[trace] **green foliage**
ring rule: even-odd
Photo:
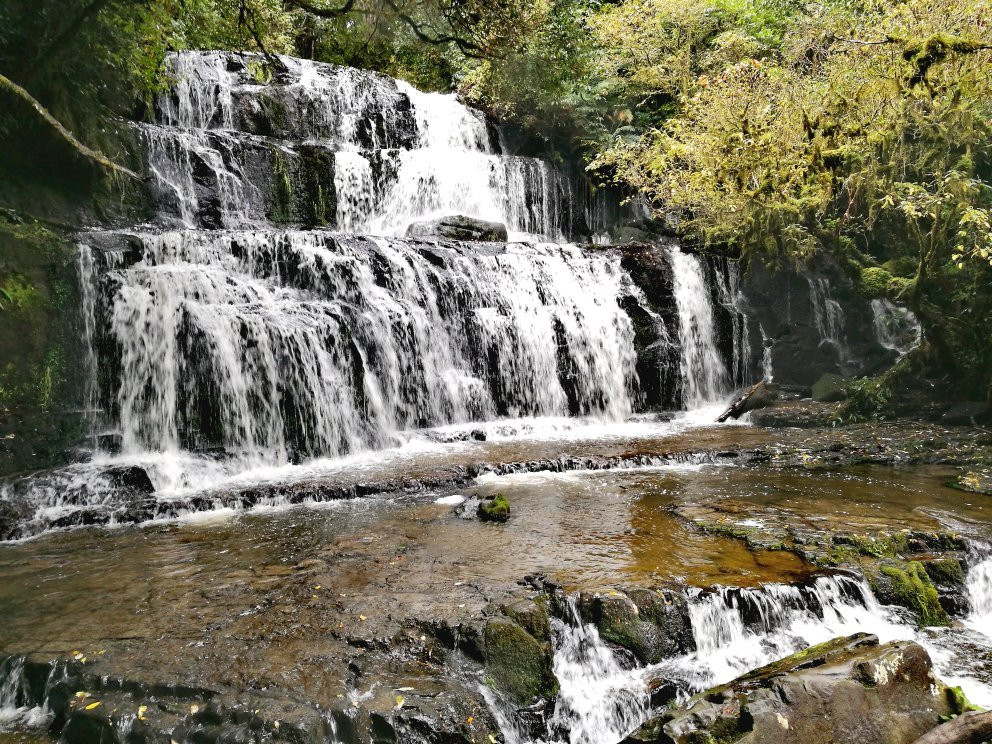
[[[661,116],[636,137],[615,137],[590,166],[649,198],[657,213],[703,245],[733,246],[747,257],[799,263],[825,251],[853,270],[866,294],[907,303],[923,324],[924,347],[936,373],[954,375],[956,396],[986,397],[992,375],[992,341],[980,320],[992,299],[992,78],[983,3],[972,0],[912,0],[899,4],[828,3],[799,15],[789,3],[721,3],[702,0],[631,0],[601,11],[591,27],[601,35],[603,73],[636,94],[673,97],[674,112],[645,99]],[[863,389],[860,398],[881,397],[881,389]]]
[[[872,298],[881,298],[887,296],[890,287],[893,281],[893,277],[888,271],[883,268],[877,267],[866,267],[861,270],[860,279],[860,289],[865,296]]]

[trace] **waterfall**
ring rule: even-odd
[[[335,236],[320,232],[179,232],[135,234],[144,249],[141,261],[113,272],[115,292],[108,300],[114,346],[120,350],[117,403],[125,453],[177,450],[206,444],[271,463],[386,446],[400,430],[508,416],[595,414],[617,421],[630,414],[636,381],[631,323],[617,303],[623,277],[616,258],[594,258],[569,245],[508,246],[502,253],[435,247],[428,250],[411,241]]]
[[[642,680],[642,670],[625,670],[617,661],[612,651],[601,639],[594,625],[583,624],[574,605],[574,600],[570,600],[568,622],[555,620],[553,669],[560,686],[557,703],[549,727],[556,737],[571,744],[600,744],[619,741],[643,722],[649,712],[649,696]]]
[[[829,343],[837,352],[840,364],[846,364],[850,358],[850,354],[845,331],[845,319],[843,309],[840,304],[832,297],[830,283],[827,278],[806,274],[806,278],[809,285],[811,301],[815,325],[822,341]]]
[[[728,383],[728,372],[716,346],[713,307],[702,264],[697,257],[673,247],[669,251],[673,274],[673,288],[679,321],[679,337],[681,345],[681,372],[685,408],[696,408],[708,403],[717,402],[726,391]]]
[[[884,299],[872,299],[871,305],[875,333],[880,345],[887,349],[896,351],[901,357],[920,344],[921,328],[914,314],[906,308],[899,307]]]
[[[698,406],[719,396],[731,381],[720,351],[741,367],[740,319],[735,316],[732,348],[718,338],[723,312],[736,303],[735,277],[708,278],[700,259],[669,247],[674,298],[662,281],[648,293],[636,284],[620,250],[583,249],[566,241],[574,225],[594,215],[598,232],[610,219],[601,191],[595,208],[578,201],[569,178],[549,161],[512,154],[483,115],[448,95],[425,93],[379,74],[286,57],[186,51],[167,56],[168,88],[156,101],[154,123],[135,123],[157,212],[154,221],[131,228],[82,232],[78,252],[84,399],[95,453],[85,462],[0,485],[3,497],[27,503],[20,536],[86,523],[135,522],[214,506],[210,499],[191,496],[230,486],[241,474],[402,445],[427,428],[516,418],[582,416],[617,424],[648,406],[647,385],[652,385],[650,407]],[[404,237],[410,223],[454,213],[504,222],[514,240],[508,243],[464,243],[446,239]],[[643,340],[653,348],[639,361],[636,350]]]
[[[970,627],[992,639],[992,556],[986,556],[969,571],[966,578],[966,594],[969,604],[969,613],[965,621]]]
[[[950,629],[918,630],[902,609],[880,605],[864,578],[829,574],[801,584],[768,584],[755,588],[721,587],[688,590],[689,612],[695,650],[646,668],[623,669],[592,625],[584,625],[573,615],[572,622],[556,622],[554,669],[561,686],[560,698],[548,728],[548,741],[589,742],[615,744],[645,721],[650,713],[647,679],[663,680],[677,685],[680,700],[821,642],[860,632],[876,634],[882,643],[897,640],[916,640],[931,653],[937,674],[951,684],[961,684],[972,701],[986,705],[992,702],[992,687],[961,673],[961,633]],[[971,569],[966,578],[971,607],[967,622],[983,640],[975,664],[981,665],[981,656],[992,650],[992,621],[992,558],[986,558]]]
[[[571,230],[572,189],[569,180],[546,160],[500,154],[492,141],[483,115],[460,104],[452,94],[423,93],[402,82],[368,72],[280,56],[277,70],[262,56],[188,52],[169,55],[167,66],[175,84],[157,101],[157,122],[137,125],[148,152],[148,162],[160,204],[177,224],[187,227],[255,228],[268,222],[316,222],[348,233],[402,236],[411,222],[458,213],[507,224],[511,236],[563,240]]]

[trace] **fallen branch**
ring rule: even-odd
[[[992,735],[992,711],[976,712],[963,714],[935,728],[916,740],[913,744],[974,744],[988,740]]]
[[[111,171],[126,175],[137,180],[143,180],[142,176],[131,170],[115,163],[99,152],[88,147],[75,138],[73,134],[60,123],[52,114],[25,89],[2,74],[0,74],[0,87],[8,90],[29,104],[44,121],[48,124],[81,155]]]

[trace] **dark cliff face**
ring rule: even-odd
[[[751,264],[741,281],[744,304],[749,319],[752,356],[759,364],[767,345],[775,382],[788,385],[809,386],[825,373],[834,373],[846,376],[872,374],[879,372],[895,362],[896,354],[880,345],[876,336],[870,303],[857,293],[852,283],[834,262],[821,258],[799,271],[785,266],[772,270],[757,261]]]

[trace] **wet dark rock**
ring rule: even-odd
[[[674,295],[672,266],[666,244],[653,242],[625,244],[616,248],[621,254],[621,264],[641,292],[621,297],[621,305],[631,321],[633,327],[637,369],[644,409],[651,410],[679,407],[680,399],[679,346],[672,340],[678,338],[678,313]]]
[[[974,402],[959,402],[952,405],[941,415],[940,419],[942,423],[954,425],[977,425],[988,422],[992,416],[988,402],[980,401]]]
[[[552,670],[552,652],[550,643],[539,641],[518,624],[508,617],[493,617],[485,625],[484,638],[486,671],[496,688],[518,704],[529,705],[541,700],[550,700],[557,691],[557,681]]]
[[[812,385],[811,392],[814,401],[827,403],[840,402],[848,397],[845,378],[840,375],[832,373],[825,373]]]
[[[922,647],[909,641],[879,645],[876,636],[859,634],[815,646],[745,675],[728,684],[698,694],[683,705],[672,705],[629,737],[625,742],[654,742],[670,744],[722,741],[769,744],[800,742],[804,744],[834,744],[838,742],[857,742],[861,744],[909,744],[939,723],[941,717],[954,712],[947,688],[934,677],[930,658]]]
[[[0,540],[8,540],[17,538],[20,534],[20,527],[21,523],[31,518],[34,510],[31,506],[17,497],[0,499]]]
[[[767,407],[751,412],[751,422],[757,426],[772,428],[792,427],[809,429],[828,426],[830,422],[837,414],[837,404],[817,402],[810,400],[779,401]]]
[[[147,473],[143,468],[136,466],[113,467],[103,472],[113,487],[148,495],[154,493],[154,487]]]
[[[623,591],[612,590],[607,592],[581,593],[578,606],[583,620],[594,624],[605,641],[629,650],[644,664],[656,664],[664,659],[695,650],[686,597],[682,592],[636,588]]]
[[[439,236],[455,240],[486,242],[506,242],[508,238],[506,226],[502,223],[492,222],[461,215],[454,215],[421,222],[414,222],[407,228],[406,235],[410,237],[426,238]]]

